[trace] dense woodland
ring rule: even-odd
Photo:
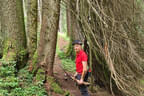
[[[58,32],[66,33],[69,38],[69,44],[67,45],[67,49],[65,53],[65,56],[74,60],[75,56],[72,46],[72,41],[76,39],[83,41],[84,45],[84,49],[87,53],[89,57],[89,65],[92,69],[91,84],[91,89],[97,85],[107,91],[114,96],[144,96],[144,28],[144,0],[0,0],[0,68],[0,96],[51,96],[47,94],[49,94],[50,90],[46,91],[44,87],[44,83],[48,83],[49,88],[56,87],[50,84],[55,79],[53,70],[54,66],[54,60],[56,52],[56,46],[57,42]],[[65,95],[64,94],[60,96],[72,96],[70,95]]]

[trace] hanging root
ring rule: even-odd
[[[97,63],[93,62],[93,70],[97,70],[98,72],[98,65],[103,66],[107,66],[109,71],[109,84],[111,92],[113,92],[113,87],[115,84],[120,91],[125,95],[123,96],[143,96],[144,94],[144,85],[140,82],[144,80],[143,76],[144,70],[144,37],[144,29],[143,31],[144,20],[142,17],[144,16],[142,7],[140,6],[144,4],[143,0],[77,0],[77,2],[76,6],[77,12],[73,14],[75,14],[83,31],[82,33],[84,37],[86,37],[90,48],[91,48],[94,55],[93,59],[96,59]],[[94,79],[100,78],[101,81],[102,79],[101,74]],[[106,70],[100,70],[104,72]],[[103,82],[107,82],[105,81],[103,80]],[[99,57],[100,59],[97,58]]]

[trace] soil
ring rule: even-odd
[[[61,67],[61,61],[56,54],[55,58],[54,69],[54,76],[60,85],[62,89],[66,90],[70,92],[71,95],[72,93],[72,96],[81,96],[80,92],[74,81],[70,80],[71,79],[66,80],[66,75],[65,77],[64,72],[62,68]],[[63,37],[58,37],[58,45],[60,49],[60,50],[64,51],[65,48],[68,44],[69,43],[62,38]],[[107,91],[101,90],[103,91],[99,91],[95,93],[91,93],[90,91],[91,96],[112,96],[108,94],[110,93],[105,92]],[[52,96],[60,96],[62,95],[54,94],[54,92]],[[69,72],[68,72],[70,74],[74,74]]]

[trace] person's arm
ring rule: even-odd
[[[87,61],[82,61],[83,69],[82,76],[81,74],[81,78],[83,81],[87,72]]]
[[[85,76],[87,72],[87,61],[82,61],[83,69],[83,70],[80,81],[79,80],[79,84],[83,84]]]

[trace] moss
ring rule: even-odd
[[[15,45],[13,41],[13,44],[11,41],[13,40],[6,40],[4,44],[3,54],[3,58],[1,59],[10,61],[18,59],[18,61],[23,61],[27,53],[27,50],[23,48],[16,49],[16,43]]]
[[[15,60],[16,56],[16,53],[11,51],[7,54],[9,55],[5,55],[3,58],[4,60],[11,61]]]
[[[64,94],[64,92],[58,84],[53,82],[51,85],[51,86],[53,89],[53,90],[55,93]]]
[[[3,54],[3,58],[2,59],[7,61],[11,61],[15,59],[16,57],[16,53],[14,51],[13,46],[10,41],[11,40],[6,40],[8,41],[5,41],[4,45]]]
[[[19,55],[21,56],[25,56],[27,54],[27,50],[25,49],[23,49],[19,51]]]
[[[32,63],[35,64],[38,62],[38,55],[37,51],[36,51],[33,56]]]
[[[52,89],[55,93],[60,94],[64,94],[65,93],[64,90],[62,90],[58,83],[56,83],[54,78],[49,76],[48,75],[47,80],[51,87],[51,91]]]
[[[9,46],[9,42],[5,42],[4,44],[3,55],[3,59],[2,57],[3,61],[6,57],[8,52]]]
[[[65,92],[64,96],[73,96],[69,94],[71,93],[69,91],[65,91]]]
[[[67,57],[72,57],[70,58],[74,60],[75,58],[75,54],[72,43],[72,41],[71,39],[67,49],[66,56]]]
[[[45,79],[45,71],[41,69],[39,69],[36,75],[36,80],[37,82],[42,81],[46,80]]]
[[[37,68],[37,65],[36,65],[38,62],[38,57],[37,50],[34,54],[33,58],[32,59],[32,66],[33,68],[32,73],[34,73]]]
[[[27,54],[27,50],[23,48],[21,48],[20,51],[17,52],[18,61],[21,62],[23,62],[25,59]]]
[[[144,80],[140,80],[140,82],[143,86],[144,84]]]
[[[61,59],[62,63],[62,67],[66,70],[71,72],[75,72],[75,61],[71,59],[68,57],[67,58],[65,53],[61,51],[57,51],[58,57]]]

